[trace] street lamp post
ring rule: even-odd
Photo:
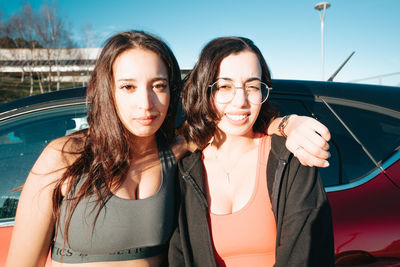
[[[324,22],[326,9],[330,7],[331,6],[330,3],[326,2],[318,2],[313,8],[321,12],[319,12],[321,24],[321,75],[323,81],[324,79]]]

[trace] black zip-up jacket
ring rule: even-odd
[[[325,267],[334,266],[334,255],[333,232],[330,207],[320,178],[317,169],[303,166],[299,162],[285,147],[285,139],[277,136],[272,136],[271,149],[267,165],[267,184],[277,225],[276,254],[276,260],[275,267],[308,266]],[[203,266],[210,267],[217,266],[214,256],[214,252],[208,223],[209,209],[206,198],[205,183],[205,170],[202,161],[202,152],[198,150],[183,158],[179,163],[179,182],[180,192],[178,206],[178,223],[170,242],[168,257],[169,266]]]

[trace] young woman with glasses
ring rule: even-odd
[[[171,266],[285,266],[334,266],[333,234],[330,207],[321,181],[317,169],[303,166],[285,147],[283,137],[265,135],[266,130],[272,120],[277,116],[277,112],[268,101],[268,95],[271,85],[271,77],[266,63],[261,53],[251,40],[240,37],[216,38],[206,45],[184,87],[183,94],[183,106],[187,119],[181,131],[187,140],[196,143],[199,149],[180,160],[178,165],[179,173],[180,197],[178,212],[178,225],[170,241],[169,254],[169,262]]]

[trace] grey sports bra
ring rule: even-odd
[[[94,202],[94,196],[87,197],[79,203],[72,215],[69,228],[69,243],[65,242],[63,251],[63,230],[65,226],[65,203],[62,202],[60,224],[52,250],[52,259],[59,262],[68,263],[76,263],[110,261],[120,261],[146,258],[161,254],[165,251],[167,242],[172,234],[174,215],[174,186],[176,174],[176,164],[172,150],[157,138],[158,148],[162,171],[162,180],[161,185],[157,192],[149,198],[134,200],[122,199],[114,195],[110,196],[102,208],[94,225],[93,223],[97,210],[93,212]]]

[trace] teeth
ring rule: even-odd
[[[247,116],[248,115],[238,115],[226,114],[226,115],[229,119],[237,121],[245,119]]]

